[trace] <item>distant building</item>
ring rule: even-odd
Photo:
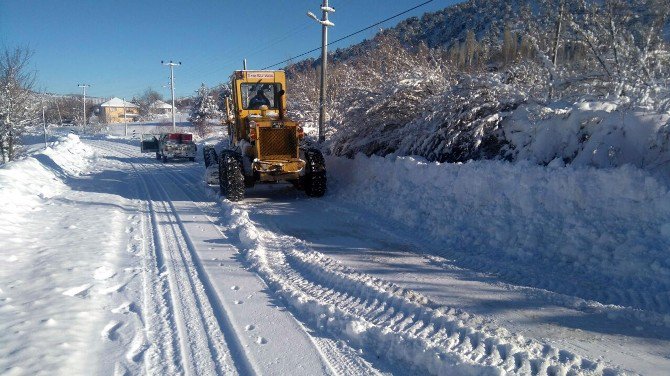
[[[171,114],[172,108],[173,107],[169,104],[160,100],[157,100],[151,104],[151,113],[154,114]]]
[[[139,116],[139,107],[131,102],[124,101],[121,99],[115,97],[105,102],[100,104],[100,113],[99,118],[101,122],[109,124],[112,123],[123,123],[129,121],[135,121]],[[123,117],[125,112],[125,118]]]

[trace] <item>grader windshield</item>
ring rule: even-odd
[[[242,102],[244,110],[251,110],[260,109],[261,106],[266,105],[270,109],[277,109],[278,93],[282,88],[280,83],[241,83],[241,90]]]

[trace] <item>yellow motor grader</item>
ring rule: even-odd
[[[318,149],[301,147],[300,142],[304,136],[303,130],[297,122],[287,118],[285,114],[286,98],[286,80],[284,71],[264,71],[240,70],[231,75],[232,100],[227,103],[227,121],[230,144],[218,157],[220,194],[233,202],[244,199],[245,188],[253,187],[257,183],[289,182],[312,197],[319,197],[324,195],[326,188],[326,176],[325,161],[322,154]]]

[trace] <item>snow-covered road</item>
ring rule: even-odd
[[[0,374],[76,373],[81,374],[409,374],[498,374],[502,372],[537,374],[613,374],[623,372],[664,375],[670,371],[670,325],[664,289],[654,285],[652,302],[636,301],[645,279],[632,285],[628,296],[597,299],[584,290],[572,291],[571,284],[558,281],[535,282],[533,273],[514,277],[488,268],[493,263],[512,268],[514,261],[490,259],[479,268],[451,256],[451,248],[430,229],[421,230],[364,203],[369,191],[354,199],[355,179],[346,180],[347,163],[333,163],[331,192],[321,199],[310,199],[286,185],[260,186],[250,190],[246,201],[235,204],[218,199],[217,190],[203,185],[204,167],[199,163],[160,163],[140,153],[135,141],[116,139],[86,139],[83,144],[72,137],[48,152],[19,162],[24,165],[0,170],[3,195],[15,203],[3,202],[3,214],[12,217],[2,229],[0,284]],[[388,211],[397,205],[390,186]],[[596,283],[584,276],[573,284]],[[647,252],[642,244],[635,252]],[[556,271],[546,270],[551,279]]]
[[[267,292],[267,288],[254,273],[248,270],[238,256],[238,250],[226,237],[217,222],[220,209],[210,198],[200,179],[201,171],[191,163],[163,165],[137,153],[136,146],[119,145],[105,141],[92,141],[91,144],[101,151],[104,157],[126,162],[126,167],[130,167],[126,181],[137,183],[138,198],[143,208],[143,237],[147,254],[145,269],[145,294],[148,299],[146,309],[154,314],[155,322],[148,322],[149,331],[158,335],[148,341],[162,347],[157,349],[160,356],[148,358],[157,360],[156,364],[147,364],[148,370],[166,374],[184,373],[189,374],[329,374],[335,369],[328,359],[335,359],[337,368],[345,367],[351,373],[365,373],[369,368],[351,351],[345,355],[334,345],[328,346],[329,340],[314,338]],[[325,346],[317,346],[317,342],[323,342]],[[288,343],[291,350],[285,351]]]

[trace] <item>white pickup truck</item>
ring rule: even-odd
[[[156,152],[156,158],[160,160],[164,163],[170,159],[183,158],[191,161],[195,161],[197,146],[193,140],[192,134],[184,133],[166,133],[158,136],[154,135],[142,135],[141,146],[142,153]]]

